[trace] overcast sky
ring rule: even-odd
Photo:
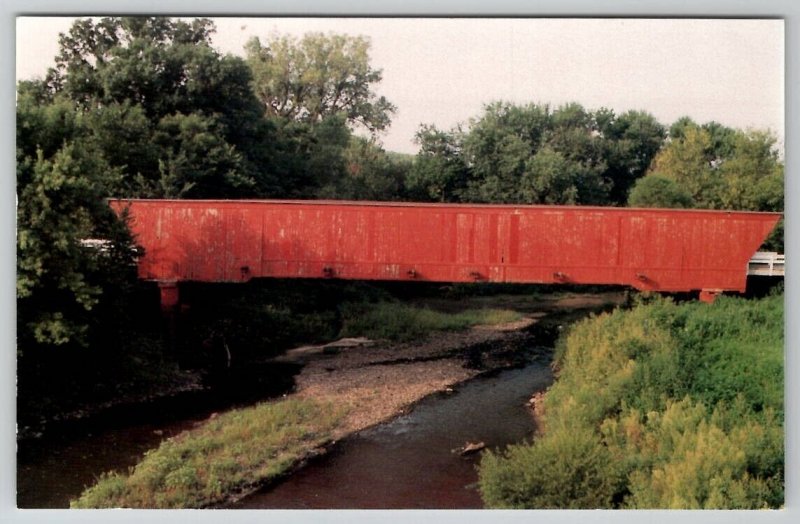
[[[416,152],[413,136],[421,123],[432,123],[445,130],[480,114],[483,105],[495,100],[547,103],[553,106],[575,101],[592,110],[607,106],[619,113],[631,109],[646,110],[666,125],[686,114],[700,123],[713,120],[732,127],[772,129],[782,145],[784,130],[784,28],[781,20],[597,19],[473,19],[217,18],[214,45],[223,52],[242,55],[244,43],[252,36],[266,37],[275,33],[303,34],[308,31],[338,32],[370,37],[372,66],[383,70],[383,80],[376,90],[399,108],[389,131],[381,138],[387,150]],[[71,18],[17,18],[17,79],[43,76],[57,52],[57,34],[70,28]]]

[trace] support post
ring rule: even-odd
[[[178,307],[180,299],[179,290],[177,281],[158,281],[158,285],[160,293],[160,302],[163,321],[163,334],[167,348],[174,355],[178,355],[178,323],[179,309]]]
[[[713,303],[719,294],[721,294],[721,290],[702,289],[699,295],[699,300],[705,303]]]
[[[167,313],[173,311],[177,308],[180,299],[178,285],[177,281],[159,281],[158,283],[160,294],[160,301],[162,312]]]

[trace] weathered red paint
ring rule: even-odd
[[[779,220],[781,214],[725,211],[559,206],[467,205],[441,204],[342,202],[333,201],[113,200],[110,205],[118,212],[129,208],[132,229],[145,253],[139,262],[139,277],[162,282],[195,281],[218,282],[241,282],[260,277],[430,281],[604,284],[630,285],[641,290],[672,291],[702,290],[706,300],[723,291],[745,291],[747,262]]]

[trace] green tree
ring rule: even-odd
[[[558,151],[566,158],[593,166],[603,164],[602,151],[599,146],[599,137],[595,132],[592,115],[579,104],[573,103],[556,108],[552,113],[550,124],[546,137],[546,142],[549,146]]]
[[[350,143],[351,134],[342,115],[332,115],[315,124],[283,119],[273,119],[279,131],[277,172],[284,176],[282,196],[293,198],[316,198],[323,189],[333,187],[346,173],[345,151]]]
[[[714,153],[714,156],[720,158],[726,158],[731,156],[736,148],[735,137],[738,133],[733,129],[713,121],[702,124],[701,128],[709,133],[711,140],[711,149]]]
[[[671,126],[669,143],[657,154],[648,174],[635,189],[638,193],[631,192],[630,205],[646,205],[642,198],[652,199],[654,191],[659,187],[668,192],[661,199],[668,202],[679,193],[681,201],[685,192],[691,197],[691,207],[761,211],[783,211],[784,166],[780,159],[776,146],[776,139],[771,133],[757,130],[744,131],[728,128],[714,122],[698,125],[685,116]],[[783,226],[782,221],[766,242],[766,248],[783,251]],[[671,180],[679,189],[667,187],[663,179]],[[661,180],[646,180],[653,177]]]
[[[243,71],[247,70],[246,65],[232,57],[220,57],[210,45],[210,38],[214,31],[212,21],[199,18],[189,23],[161,17],[110,17],[94,22],[91,18],[75,21],[68,33],[59,35],[59,53],[56,57],[56,66],[48,71],[46,82],[53,93],[61,93],[85,108],[107,103],[128,101],[142,107],[150,119],[156,121],[162,117],[175,112],[187,112],[188,106],[220,107],[243,100],[221,100],[222,90],[237,86],[234,78],[221,79],[213,76],[231,74],[225,66],[236,66]],[[248,86],[239,84],[246,91]]]
[[[253,84],[255,92],[267,115],[314,123],[336,114],[344,114],[348,123],[361,125],[374,132],[388,128],[392,114],[396,109],[385,97],[377,95],[372,89],[382,80],[382,71],[371,67],[369,63],[369,41],[366,37],[335,34],[325,34],[311,32],[299,39],[289,36],[272,36],[263,45],[257,36],[246,44],[247,61],[253,73]]]
[[[603,156],[606,167],[603,176],[610,186],[608,195],[611,205],[624,205],[632,185],[645,174],[655,156],[662,146],[666,133],[664,127],[651,114],[640,111],[628,111],[616,117],[611,110],[601,109],[594,113],[595,124],[602,138]]]
[[[420,147],[406,180],[406,188],[412,199],[425,201],[452,202],[459,200],[467,182],[468,170],[464,160],[461,148],[461,138],[459,130],[444,132],[431,125],[422,125],[415,135],[415,141]]]
[[[686,191],[674,180],[658,174],[654,174],[641,178],[636,182],[631,190],[627,205],[634,207],[682,208],[689,208],[693,207],[692,196]]]
[[[158,18],[104,18],[96,22],[90,19],[77,20],[68,32],[60,36],[60,53],[45,80],[19,82],[17,103],[18,277],[17,281],[19,346],[88,344],[90,338],[104,329],[96,320],[125,316],[117,309],[107,318],[108,305],[117,291],[133,282],[131,239],[104,199],[110,196],[252,196],[267,187],[280,191],[279,184],[269,185],[269,156],[275,148],[268,132],[276,126],[264,121],[258,101],[250,90],[250,71],[242,59],[221,56],[210,47],[209,36],[214,29],[206,19],[187,22]]]
[[[730,153],[719,163],[719,174],[724,183],[719,199],[722,207],[728,209],[744,209],[760,211],[775,211],[783,209],[783,166],[778,157],[775,137],[770,133],[755,130],[733,132],[728,141],[732,144]]]
[[[701,125],[698,124],[688,116],[683,116],[670,126],[669,133],[669,137],[673,139],[684,139],[688,129],[694,129],[699,128],[708,133],[710,141],[709,155],[716,157],[727,157],[731,155],[734,149],[733,138],[737,131],[714,121],[708,122]]]
[[[480,116],[471,120],[469,131],[453,130],[447,134],[432,127],[423,127],[418,138],[421,149],[409,178],[410,188],[416,198],[440,198],[487,202],[561,203],[601,205],[620,205],[625,203],[631,184],[643,175],[663,142],[666,129],[650,114],[638,111],[629,111],[618,116],[608,109],[589,111],[578,103],[568,103],[553,110],[547,105],[529,104],[522,106],[496,101],[486,106]]]
[[[470,168],[467,188],[463,193],[465,200],[484,202],[597,204],[606,202],[607,185],[602,176],[605,165],[599,153],[591,125],[591,118],[577,103],[565,106],[551,113],[549,106],[530,104],[522,107],[504,103],[495,103],[486,106],[481,117],[472,121],[470,131],[464,136],[463,147],[465,162]]]
[[[690,194],[695,203],[695,207],[719,208],[721,204],[719,200],[721,181],[715,173],[711,136],[709,132],[697,126],[688,126],[679,138],[673,139],[655,156],[650,172],[672,180]]]
[[[352,136],[348,146],[343,153],[345,162],[345,173],[336,182],[321,191],[320,196],[334,198],[356,200],[389,201],[395,201],[404,199],[405,181],[411,165],[411,159],[408,155],[394,154],[387,153],[374,139]]]
[[[162,118],[151,140],[160,150],[158,185],[150,189],[153,196],[172,198],[228,198],[247,193],[255,184],[254,180],[245,174],[244,160],[241,154],[221,137],[219,120],[196,113],[185,115],[179,113]],[[149,190],[147,180],[141,180],[142,192]]]
[[[123,179],[118,194],[122,196],[195,196],[212,194],[216,191],[225,196],[255,196],[269,191],[280,192],[280,184],[272,165],[275,149],[275,126],[264,121],[259,103],[252,91],[250,70],[242,58],[221,55],[211,46],[210,38],[215,28],[209,20],[177,21],[166,18],[125,17],[77,20],[68,33],[60,35],[60,49],[55,65],[41,84],[26,87],[27,92],[44,104],[58,100],[69,100],[85,121],[83,131],[105,155],[111,165],[121,169]],[[216,138],[210,156],[191,151],[211,134]],[[165,143],[164,134],[182,135]],[[176,145],[189,147],[186,151],[175,151]],[[194,194],[181,188],[194,187]]]
[[[497,176],[495,166],[502,161],[509,148],[527,147],[528,153],[533,154],[544,143],[548,130],[551,126],[551,118],[549,106],[532,104],[521,106],[500,102],[496,102],[485,106],[482,116],[470,120],[470,130],[464,135],[463,144],[464,154],[468,164],[472,167],[474,177],[479,179]]]
[[[63,145],[65,140],[72,140],[80,133],[81,123],[81,114],[76,111],[72,102],[62,96],[50,101],[42,101],[36,88],[41,82],[21,82],[18,87],[16,113],[16,144],[18,157],[27,157],[32,161],[36,159],[40,152],[46,158],[52,157]]]
[[[784,211],[784,167],[778,155],[775,136],[770,133],[756,130],[744,131],[736,131],[729,141],[733,144],[733,151],[719,166],[720,176],[724,183],[720,197],[721,207],[728,209],[741,209],[757,211]],[[764,249],[784,252],[784,221],[781,220],[765,243]]]
[[[20,350],[38,345],[86,344],[90,320],[89,316],[100,301],[104,285],[117,281],[132,268],[132,239],[103,199],[109,187],[113,187],[119,174],[91,149],[66,144],[48,160],[40,152],[35,159],[19,156],[17,165],[18,203],[17,224],[17,271],[18,341]],[[95,245],[85,243],[93,238],[106,241]]]
[[[684,117],[672,126],[672,139],[658,154],[651,168],[651,174],[658,174],[674,181],[691,194],[697,207],[766,211],[783,210],[783,167],[776,148],[776,139],[771,133],[755,130],[744,131],[727,128],[713,122],[699,126]]]

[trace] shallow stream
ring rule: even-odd
[[[497,372],[468,381],[450,392],[433,395],[420,402],[408,414],[340,441],[330,453],[316,460],[281,483],[246,498],[231,507],[251,509],[268,508],[395,509],[482,508],[482,503],[477,487],[479,453],[462,456],[457,449],[468,443],[482,442],[490,449],[531,438],[536,426],[530,409],[526,404],[532,393],[545,389],[552,381],[552,373],[546,362],[534,362],[522,368]]]

